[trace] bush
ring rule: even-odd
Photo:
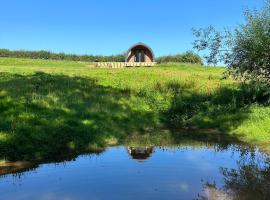
[[[187,53],[174,55],[164,56],[160,57],[155,60],[159,63],[178,62],[183,63],[187,63],[202,64],[202,60],[200,56],[191,52],[185,52]]]

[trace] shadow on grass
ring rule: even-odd
[[[225,142],[242,143],[243,140],[241,139],[244,135],[233,133],[239,125],[249,117],[250,113],[250,106],[253,104],[264,104],[270,96],[261,88],[255,86],[244,84],[237,87],[223,87],[211,93],[201,93],[193,90],[193,85],[192,83],[188,85],[170,84],[167,86],[172,92],[171,106],[164,114],[165,118],[164,122],[169,129],[173,132],[172,136],[176,136],[175,140],[179,140],[179,137],[177,133],[182,132],[180,139],[186,138],[184,139],[212,142]]]
[[[153,101],[148,101],[147,98],[154,98],[149,94],[144,94],[134,91],[99,85],[97,80],[84,77],[74,77],[63,75],[53,75],[40,72],[33,75],[17,75],[6,73],[1,73],[0,92],[0,157],[9,160],[46,160],[66,156],[71,157],[81,152],[102,151],[105,146],[118,144],[131,138],[135,140],[148,134],[152,138],[156,137],[155,144],[160,144],[164,139],[168,143],[178,144],[184,141],[202,141],[223,143],[240,142],[239,136],[226,134],[248,117],[248,105],[252,102],[250,96],[251,92],[244,92],[227,88],[222,88],[214,94],[205,95],[197,93],[192,90],[192,84],[188,85],[173,84],[163,85],[157,85],[155,92],[163,93],[168,91],[172,94],[171,107],[166,111],[161,112],[154,109]],[[171,132],[164,134],[161,129],[171,128]],[[144,109],[145,105],[153,109]],[[151,134],[147,133],[152,130]]]
[[[1,156],[9,160],[18,159],[46,159],[64,154],[103,148],[106,143],[114,143],[126,137],[128,133],[137,132],[141,132],[149,127],[154,127],[155,123],[151,112],[143,112],[139,109],[133,108],[129,101],[131,94],[129,90],[121,90],[110,87],[106,87],[98,85],[96,80],[79,77],[71,77],[63,75],[51,75],[43,73],[38,73],[28,76],[1,74],[3,80],[0,84],[1,91],[0,102],[0,107],[1,113],[0,118],[1,144],[0,142]]]

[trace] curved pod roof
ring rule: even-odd
[[[126,53],[126,61],[127,61],[129,54],[131,51],[133,49],[139,46],[142,46],[150,51],[152,55],[153,59],[154,60],[155,60],[155,56],[153,51],[152,48],[147,45],[143,43],[139,42],[140,43],[137,43],[130,47]]]

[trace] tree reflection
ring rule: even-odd
[[[229,194],[219,189],[218,188],[215,184],[212,184],[208,183],[203,186],[203,190],[205,194],[206,195],[198,195],[198,200],[233,200],[233,197]]]
[[[250,153],[242,152],[240,159],[237,162],[237,168],[227,168],[221,167],[220,171],[223,176],[224,185],[219,189],[215,184],[205,183],[203,188],[205,195],[203,196],[199,195],[199,199],[218,199],[249,200],[266,200],[270,199],[270,160],[267,155],[261,156],[255,155],[254,152]]]
[[[238,161],[238,169],[233,169],[221,168],[221,172],[224,177],[224,189],[233,195],[237,199],[248,199],[252,200],[257,199],[265,199],[265,200],[270,198],[270,167],[269,160],[265,163],[258,163],[254,158],[249,164],[244,161]]]

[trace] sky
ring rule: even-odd
[[[0,0],[0,48],[5,48],[13,50],[46,50],[54,52],[59,52],[81,54],[110,55],[122,53],[135,43],[140,42],[145,43],[151,47],[157,56],[181,53],[192,49],[192,43],[194,39],[191,28],[205,27],[212,25],[219,29],[223,27],[234,27],[244,22],[243,10],[247,8],[260,8],[263,4],[264,0]]]

